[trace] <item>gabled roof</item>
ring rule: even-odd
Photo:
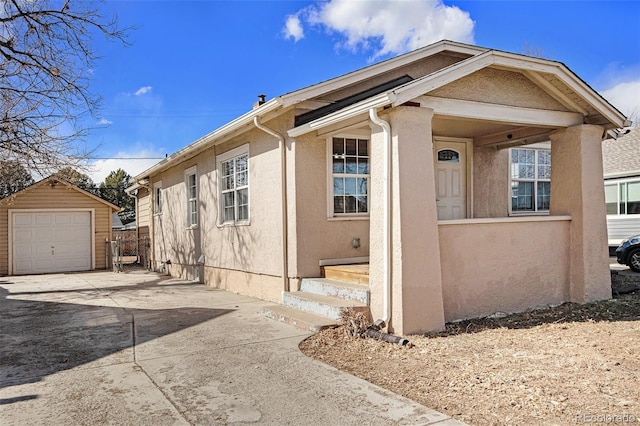
[[[604,178],[610,178],[632,176],[640,176],[640,128],[635,127],[631,127],[623,130],[628,132],[617,139],[608,139],[602,142],[603,166]]]
[[[176,164],[194,156],[210,147],[229,135],[245,130],[252,126],[256,117],[262,118],[272,116],[285,109],[305,101],[333,91],[339,88],[353,85],[394,69],[446,51],[466,56],[476,55],[488,50],[484,48],[446,40],[438,42],[343,75],[276,97],[222,126],[165,158],[155,165],[132,178],[132,183],[140,181],[149,176],[159,173]]]
[[[522,72],[541,86],[554,98],[571,110],[576,112],[575,117],[567,116],[567,125],[579,124],[586,120],[579,115],[586,117],[589,113],[578,102],[560,91],[549,80],[549,75],[567,86],[581,99],[601,115],[609,124],[609,128],[624,127],[631,124],[622,114],[561,62],[531,57],[494,50],[485,50],[484,52],[392,89],[333,113],[292,129],[288,132],[289,136],[294,137],[329,126],[343,120],[365,114],[369,109],[400,105],[487,67],[493,66]]]
[[[64,180],[55,176],[49,176],[23,189],[0,200],[0,203],[6,203],[22,194],[40,186],[47,185],[57,185],[58,183],[89,197],[110,207],[113,211],[117,212],[122,209],[116,205],[109,202]]]
[[[267,120],[301,103],[360,83],[420,60],[445,52],[459,56],[460,61],[430,74],[402,84],[391,84],[381,92],[377,90],[361,92],[368,94],[367,98],[349,97],[328,106],[308,112],[305,118],[297,121],[296,126],[287,133],[293,137],[334,124],[340,121],[365,114],[369,109],[400,105],[486,67],[496,67],[520,71],[573,113],[561,114],[553,125],[562,126],[574,125],[587,121],[587,117],[597,115],[607,128],[620,128],[630,124],[623,115],[563,64],[559,62],[520,55],[444,40],[341,76],[274,98],[190,144],[133,178],[131,182],[136,183],[192,157],[214,145],[224,142],[228,137],[249,130],[256,120]]]

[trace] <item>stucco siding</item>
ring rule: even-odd
[[[0,205],[0,275],[7,275],[9,270],[8,235],[8,211],[15,209],[39,209],[43,210],[54,209],[95,209],[95,231],[94,235],[95,251],[95,265],[97,269],[104,269],[106,265],[106,241],[111,240],[111,219],[112,209],[107,205],[89,196],[61,184],[54,187],[47,185],[35,186],[4,200]]]
[[[569,301],[570,264],[569,255],[569,234],[570,220],[547,218],[524,221],[505,219],[481,223],[453,224],[439,223],[439,235],[442,270],[442,280],[445,320],[451,321],[488,315],[498,312],[517,312],[536,307],[542,307]]]
[[[473,217],[478,218],[488,218],[507,217],[509,214],[510,190],[511,192],[509,170],[509,149],[498,150],[490,149],[475,149],[473,156]]]
[[[161,175],[155,178],[151,185],[157,181],[161,180],[163,184],[163,192],[164,202],[162,214],[152,216],[154,237],[153,241],[156,262],[162,262],[169,260],[177,265],[193,265],[197,258],[195,254],[196,244],[195,240],[199,235],[199,228],[189,229],[187,225],[187,196],[184,171],[199,163],[197,158],[188,161],[166,171]],[[205,169],[203,161],[197,169],[198,175]]]
[[[431,96],[481,102],[519,107],[536,108],[548,110],[565,111],[569,110],[541,89],[521,73],[490,68],[485,68],[428,93]]]
[[[319,260],[324,259],[347,258],[369,256],[369,217],[352,220],[345,218],[328,218],[327,201],[328,182],[327,155],[327,138],[306,137],[296,140],[296,180],[298,184],[296,193],[297,233],[297,271],[298,277],[311,277],[320,276]],[[352,248],[352,238],[360,238],[360,248]],[[371,161],[380,161],[372,157]]]
[[[263,276],[282,277],[281,231],[280,156],[277,139],[259,130],[253,130],[233,140],[209,150],[154,177],[155,182],[162,180],[164,203],[162,215],[153,215],[154,249],[157,268],[162,261],[171,260],[171,273],[192,279],[198,278],[196,263],[200,256],[204,255],[206,273],[204,279],[207,284],[228,286],[219,276],[227,276],[233,272]],[[249,209],[250,223],[234,225],[221,224],[219,218],[218,174],[216,168],[216,158],[230,150],[249,143]],[[198,227],[192,228],[187,227],[187,195],[185,181],[185,170],[196,166],[198,190]],[[237,292],[258,296],[265,294],[265,290],[243,286]],[[256,287],[257,278],[245,281]],[[231,272],[211,272],[212,268]],[[283,289],[279,284],[277,293]]]

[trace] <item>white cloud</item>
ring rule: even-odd
[[[101,118],[98,122],[99,125],[109,125],[113,124],[113,122],[105,118]]]
[[[119,152],[113,156],[115,158],[96,160],[89,166],[88,174],[97,186],[108,176],[110,172],[114,171],[120,168],[124,170],[133,177],[139,174],[159,162],[165,155],[151,150],[144,149],[135,151]]]
[[[293,38],[295,42],[305,37],[304,36],[304,31],[298,14],[294,15],[289,15],[286,20],[285,26],[283,30],[283,35],[284,33],[285,38]]]
[[[639,126],[638,120],[640,120],[640,80],[631,81],[621,82],[608,89],[601,91],[602,96],[604,97],[613,105],[630,119],[634,121],[634,126]]]
[[[140,96],[148,93],[152,90],[152,86],[144,86],[140,88],[135,92],[136,97],[137,96]]]
[[[474,43],[474,22],[468,13],[454,6],[445,6],[441,0],[379,0],[373,1],[332,0],[325,2],[321,2],[301,10],[294,16],[300,26],[300,34],[303,34],[302,23],[326,29],[330,33],[337,33],[345,38],[337,46],[353,50],[361,49],[374,51],[374,58],[385,55],[402,53],[445,39],[468,43]]]

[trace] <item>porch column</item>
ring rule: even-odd
[[[390,123],[391,131],[392,157],[391,176],[392,181],[391,222],[391,318],[388,328],[390,332],[401,334],[415,334],[444,328],[444,316],[435,189],[432,132],[433,109],[403,106],[379,116]],[[383,131],[379,126],[372,124],[371,148],[372,152],[370,231],[370,267],[371,309],[374,321],[384,316],[383,302],[384,292],[384,208],[385,204],[384,155],[385,143]]]
[[[611,298],[611,285],[608,256],[606,218],[601,143],[604,128],[599,125],[578,125],[554,132],[550,137],[552,142],[551,147],[552,168],[550,210],[550,215],[568,215],[572,217],[570,228],[570,280],[569,295],[572,302],[582,303]]]

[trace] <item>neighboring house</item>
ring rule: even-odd
[[[606,208],[607,214],[608,242],[609,246],[617,246],[623,239],[633,235],[640,234],[640,128],[632,127],[622,130],[623,135],[615,139],[605,140],[602,145]]]
[[[21,191],[0,200],[0,275],[15,275],[82,271],[106,268],[106,243],[112,239],[112,213],[119,211],[118,207],[57,177],[49,177],[38,182]]]
[[[125,225],[123,225],[123,230],[137,230],[137,225],[135,220],[131,222],[130,222]]]
[[[271,99],[175,153],[134,178],[129,193],[137,193],[138,227],[152,236],[152,265],[176,276],[201,280],[208,285],[276,302],[297,289],[303,277],[320,277],[322,264],[368,262],[370,266],[370,308],[373,319],[386,319],[390,331],[405,334],[442,329],[445,322],[503,311],[512,312],[569,301],[586,302],[611,297],[600,145],[605,131],[630,125],[625,117],[562,63],[447,41],[443,41],[342,76]],[[554,163],[549,164],[549,154],[535,149],[549,147]]]
[[[124,226],[118,214],[117,213],[113,213],[112,216],[112,230],[117,231],[124,229]]]

